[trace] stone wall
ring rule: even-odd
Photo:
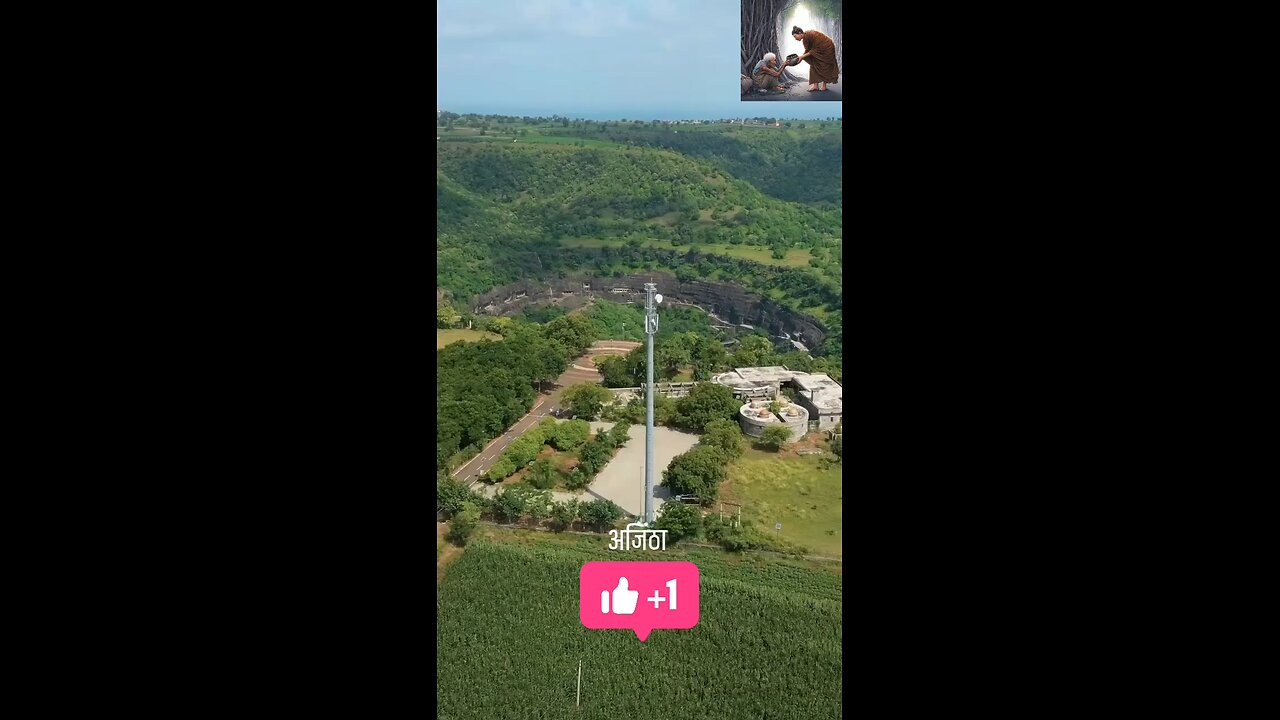
[[[621,302],[629,301],[644,303],[644,283],[653,281],[664,298],[664,302],[693,305],[726,319],[733,324],[749,324],[776,336],[786,333],[812,348],[820,348],[826,337],[826,330],[819,321],[781,305],[770,298],[761,297],[733,284],[699,280],[680,284],[672,273],[656,272],[615,277],[581,275],[535,281],[525,281],[502,286],[477,297],[472,303],[475,314],[510,315],[518,313],[526,306],[552,302],[560,299],[585,295]],[[615,288],[625,292],[614,293]]]

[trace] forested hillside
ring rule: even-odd
[[[839,355],[842,342],[838,330],[842,308],[842,250],[839,122],[779,123],[777,127],[718,124],[687,125],[445,115],[437,128],[437,286],[461,309],[475,295],[514,281],[585,271],[604,276],[659,269],[673,270],[681,279],[702,278],[731,282],[818,318],[833,331],[823,352]]]
[[[579,148],[556,145],[442,144],[437,155],[437,172],[463,188],[509,209],[523,223],[553,237],[613,237],[670,238],[688,242],[820,247],[840,237],[840,215],[768,197],[750,184],[716,169],[673,152],[647,149],[611,148]],[[453,217],[442,213],[437,219],[438,231],[452,229]]]
[[[829,122],[829,129],[816,122],[796,122],[799,131],[813,125],[817,131],[810,133],[789,132],[792,121],[781,128],[733,125],[677,127],[625,124],[609,127],[572,130],[569,135],[673,150],[693,158],[704,160],[713,166],[751,184],[763,193],[779,199],[812,204],[825,208],[838,208],[842,200],[842,143],[839,124]]]

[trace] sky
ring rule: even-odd
[[[560,116],[589,119],[683,119],[768,116],[790,119],[842,117],[842,102],[744,103],[739,98],[740,0],[438,0],[437,5],[437,109],[461,113]]]

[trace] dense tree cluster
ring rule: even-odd
[[[613,396],[609,390],[598,384],[589,382],[572,386],[566,389],[561,396],[561,403],[571,411],[576,418],[587,420],[596,420],[601,414],[606,404],[612,400]]]
[[[501,341],[465,342],[453,343],[437,351],[437,469],[448,468],[451,459],[462,451],[474,452],[509,427],[532,407],[538,384],[556,379],[567,366],[571,351],[558,341],[547,337],[538,326],[516,321],[500,329],[508,334]]]
[[[692,449],[675,457],[663,473],[662,484],[670,489],[675,494],[696,496],[701,504],[709,506],[718,498],[718,486],[726,477],[726,459],[721,451],[713,447],[698,445]]]

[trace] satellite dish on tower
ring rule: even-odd
[[[655,302],[660,303],[662,302],[663,298],[664,297],[660,294],[656,294],[654,300],[655,298]]]

